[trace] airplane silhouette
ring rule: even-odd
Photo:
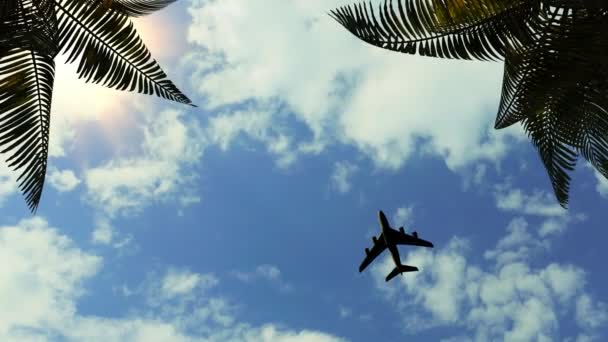
[[[396,267],[385,279],[387,282],[399,274],[406,272],[413,272],[418,271],[417,267],[401,264],[401,262],[397,245],[413,245],[434,248],[431,242],[418,238],[418,234],[414,231],[411,235],[405,233],[403,227],[399,227],[399,231],[391,228],[384,214],[380,209],[379,214],[379,219],[382,233],[377,237],[375,236],[371,237],[374,244],[372,249],[365,248],[366,256],[359,268],[360,273],[379,255],[387,248],[391,254]]]

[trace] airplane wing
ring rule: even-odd
[[[382,234],[380,234],[380,236],[376,239],[373,247],[369,251],[366,247],[366,256],[359,268],[359,272],[361,272],[379,255],[387,248],[384,238]]]
[[[412,245],[432,248],[434,246],[431,242],[421,239],[417,237],[416,233],[414,233],[414,236],[403,232],[392,229],[390,229],[390,238],[395,244],[406,245]]]

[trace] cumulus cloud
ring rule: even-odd
[[[133,156],[122,157],[111,160],[100,166],[90,168],[85,171],[85,183],[87,187],[87,196],[93,205],[103,210],[107,215],[112,216],[118,213],[137,212],[150,203],[165,200],[174,196],[178,188],[187,191],[183,186],[195,176],[187,171],[187,167],[201,158],[205,143],[204,136],[195,122],[188,122],[182,117],[184,113],[173,110],[166,110],[154,115],[148,113],[142,126],[143,140],[140,147],[141,152]]]
[[[583,295],[578,298],[576,304],[575,318],[579,325],[593,329],[601,327],[608,322],[608,308],[605,303],[593,301],[591,297],[587,295]]]
[[[276,157],[278,166],[283,167],[287,167],[295,161],[296,157],[299,152],[294,149],[291,137],[284,132],[284,127],[276,124],[273,120],[272,111],[277,109],[271,105],[267,106],[253,106],[246,110],[238,110],[228,113],[223,113],[210,119],[206,128],[206,134],[210,143],[218,146],[223,150],[227,150],[235,141],[238,136],[244,135],[263,142],[266,148],[266,151]]]
[[[0,297],[3,298],[0,310],[0,340],[9,341],[35,338],[41,333],[36,330],[46,331],[62,325],[76,311],[75,300],[83,293],[82,282],[96,273],[101,264],[101,258],[83,251],[74,246],[71,240],[60,234],[41,217],[19,221],[16,225],[0,227],[0,257],[6,263],[0,270]]]
[[[530,215],[550,217],[563,216],[567,215],[567,211],[560,207],[553,195],[545,191],[537,190],[530,194],[526,194],[522,189],[512,188],[507,184],[498,184],[494,193],[498,209],[506,211],[519,212]]]
[[[550,244],[548,238],[554,235],[558,235],[564,232],[569,224],[581,222],[586,220],[587,216],[582,213],[575,213],[564,209],[555,201],[554,196],[545,191],[535,190],[531,193],[527,193],[523,190],[518,188],[513,188],[507,183],[505,184],[499,184],[495,186],[494,196],[496,201],[496,205],[499,210],[526,215],[539,217],[543,219],[537,230],[540,239],[538,242],[548,248]],[[526,229],[514,228],[513,223],[509,225],[508,230],[513,228],[512,234],[517,234],[517,231],[522,232]],[[520,253],[527,249],[530,246],[519,246]],[[522,218],[519,222],[527,222]]]
[[[326,14],[329,9],[352,2],[345,0],[328,1],[314,0],[305,2],[272,0],[262,1],[215,0],[193,2],[189,9],[192,21],[188,31],[188,39],[194,47],[184,60],[194,68],[192,80],[194,86],[205,99],[204,104],[208,109],[235,113],[221,115],[230,118],[230,123],[216,128],[219,137],[216,141],[222,145],[238,131],[269,145],[281,137],[281,157],[288,155],[294,158],[303,153],[318,153],[331,143],[354,145],[380,167],[399,169],[416,150],[442,157],[450,168],[455,169],[478,160],[495,161],[505,154],[513,137],[522,138],[520,127],[496,132],[492,128],[500,90],[502,66],[498,63],[447,61],[393,53],[372,47],[354,38]],[[287,128],[292,121],[303,124],[310,134],[304,138]],[[442,94],[439,101],[428,100],[429,94]],[[259,37],[264,37],[264,48],[260,50]],[[420,140],[426,141],[422,150],[417,147]]]
[[[487,250],[484,254],[484,258],[495,260],[497,266],[499,266],[518,261],[524,261],[529,259],[533,254],[538,253],[549,247],[548,241],[536,238],[532,233],[528,231],[529,224],[524,218],[519,217],[512,220],[507,227],[507,234],[499,240],[495,248],[491,250]]]
[[[220,282],[214,275],[208,274],[202,275],[185,270],[169,269],[161,282],[161,294],[169,299],[178,295],[183,295],[191,293],[196,288],[202,288],[206,290],[215,286]]]
[[[319,331],[311,330],[294,330],[272,323],[256,326],[239,321],[229,300],[207,293],[219,282],[213,275],[195,273],[187,270],[170,268],[161,276],[149,279],[147,288],[156,290],[140,292],[129,291],[130,295],[146,295],[151,306],[133,308],[127,317],[117,318],[83,315],[78,312],[78,299],[86,290],[86,281],[96,275],[103,261],[100,257],[77,248],[69,238],[60,234],[43,218],[37,217],[20,221],[16,225],[0,227],[0,256],[6,263],[0,270],[0,297],[4,299],[0,311],[0,341],[50,341],[59,339],[73,341],[161,341],[165,342],[184,341],[231,341],[306,342],[310,341],[341,342],[346,340]]]
[[[67,192],[72,190],[82,182],[76,176],[72,170],[64,170],[52,169],[47,177],[47,178],[50,183],[50,185],[60,192]]]
[[[495,248],[485,252],[486,259],[495,261],[489,268],[470,262],[468,255],[470,248],[467,240],[453,238],[446,247],[434,251],[418,250],[409,253],[403,263],[418,266],[421,271],[398,279],[392,283],[384,283],[384,277],[394,266],[388,257],[372,270],[378,288],[392,302],[397,303],[397,308],[407,312],[406,326],[408,330],[425,329],[436,326],[460,326],[466,329],[470,338],[451,337],[447,340],[459,341],[470,340],[478,341],[499,340],[511,341],[556,339],[560,332],[560,318],[566,317],[576,321],[581,336],[596,336],[605,324],[605,318],[608,313],[604,302],[593,302],[591,294],[585,289],[585,272],[578,267],[567,264],[550,263],[544,267],[533,267],[528,264],[530,251],[542,245],[543,240],[529,231],[527,222],[522,218],[515,218],[507,228],[507,234],[499,240]],[[413,312],[413,306],[420,309]],[[401,295],[405,289],[407,296]],[[596,321],[591,317],[600,317]],[[579,317],[587,317],[590,321]]]

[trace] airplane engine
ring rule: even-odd
[[[406,233],[404,231],[404,227],[400,227],[399,230],[402,234]]]
[[[415,230],[413,233],[413,236],[416,238],[418,238],[418,234]]]
[[[369,248],[365,248],[365,252],[367,256],[368,255],[370,251],[369,252]]]
[[[377,239],[376,236],[373,236],[372,239],[372,241],[374,244],[377,243]]]

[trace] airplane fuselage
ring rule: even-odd
[[[416,266],[402,265],[397,245],[413,245],[433,248],[433,243],[420,239],[415,232],[411,235],[405,234],[403,226],[396,230],[392,228],[383,212],[380,210],[378,216],[381,229],[381,233],[379,237],[373,236],[372,239],[373,245],[371,249],[365,248],[366,255],[359,267],[359,272],[361,272],[377,257],[385,250],[388,249],[396,267],[386,276],[385,281],[389,281],[398,275],[402,275],[406,272],[415,272],[419,270]]]
[[[379,217],[382,233],[383,238],[388,250],[391,254],[393,260],[396,266],[401,266],[401,262],[399,252],[397,247],[395,243],[387,237],[391,235],[389,231],[391,229],[390,225],[383,212],[379,210]]]

